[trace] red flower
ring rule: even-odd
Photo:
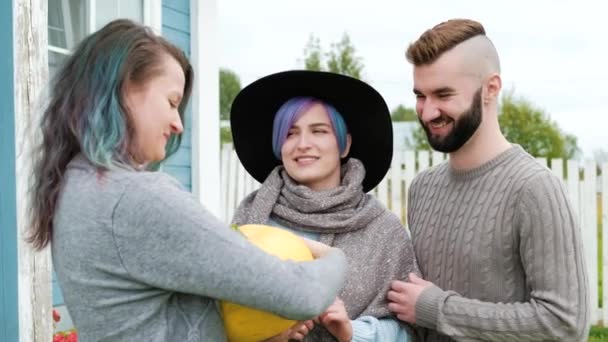
[[[59,322],[61,318],[60,314],[59,313],[56,309],[53,309],[52,312],[54,322]]]
[[[72,331],[67,337],[65,341],[68,342],[78,342],[77,333],[74,331]]]
[[[53,338],[53,342],[67,342],[66,337],[62,334],[60,333],[56,333]]]

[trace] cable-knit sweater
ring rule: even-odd
[[[586,341],[589,325],[589,310],[588,287],[579,226],[560,180],[521,148],[516,145],[476,169],[463,172],[452,170],[447,162],[421,173],[413,182],[409,191],[408,222],[421,272],[425,279],[437,285],[423,291],[416,304],[417,329],[423,341],[548,341]]]

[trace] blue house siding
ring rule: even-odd
[[[64,299],[58,281],[57,281],[55,272],[53,270],[52,275],[52,283],[51,281],[53,300],[53,306],[59,306],[64,304]]]
[[[163,0],[162,5],[162,33],[164,37],[179,47],[190,57],[190,0]],[[185,130],[182,137],[182,143],[180,149],[172,156],[167,160],[163,166],[163,171],[168,173],[175,177],[190,191],[192,186],[191,181],[192,177],[191,170],[191,149],[192,112],[190,106],[186,112],[186,116],[184,122]]]
[[[0,44],[3,48],[3,55],[0,59],[0,83],[0,341],[18,341],[19,324],[18,317],[18,264],[16,214],[15,134],[14,86],[13,81],[14,68],[13,61],[13,6],[12,1],[0,1]]]

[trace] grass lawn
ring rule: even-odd
[[[601,198],[602,197],[598,196],[598,273],[599,287],[598,292],[599,306],[602,307],[603,303],[603,294],[602,287],[603,275],[602,264],[603,263],[602,256],[603,241],[602,230],[602,205]],[[604,327],[594,326],[591,330],[589,340],[589,342],[608,342],[608,328]]]
[[[589,339],[588,341],[591,342],[604,342],[608,341],[608,328],[602,327],[597,327],[595,326],[591,328]]]

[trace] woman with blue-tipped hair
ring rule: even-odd
[[[237,224],[257,223],[278,226],[305,237],[339,248],[345,252],[348,262],[345,284],[336,301],[328,310],[318,317],[316,326],[311,322],[291,330],[287,337],[309,341],[407,341],[409,337],[406,326],[399,323],[389,311],[386,296],[392,280],[407,278],[410,271],[419,274],[411,240],[400,220],[368,192],[381,181],[391,164],[392,152],[392,126],[389,111],[381,95],[365,82],[347,76],[326,72],[292,70],[269,75],[250,84],[237,95],[231,109],[231,125],[235,149],[242,164],[252,176],[262,183],[260,189],[247,196],[238,208],[233,220]]]
[[[274,313],[295,320],[309,319],[323,312],[334,300],[343,282],[346,259],[341,251],[313,241],[306,241],[317,260],[303,263],[286,262],[263,252],[206,211],[190,193],[183,190],[174,178],[152,169],[178,148],[183,130],[183,117],[193,83],[193,71],[182,51],[144,27],[127,20],[116,20],[86,38],[61,68],[52,83],[50,101],[42,115],[39,129],[42,140],[35,152],[31,192],[31,241],[39,250],[51,243],[54,268],[69,311],[82,341],[222,341],[226,338],[216,299],[225,300]]]

